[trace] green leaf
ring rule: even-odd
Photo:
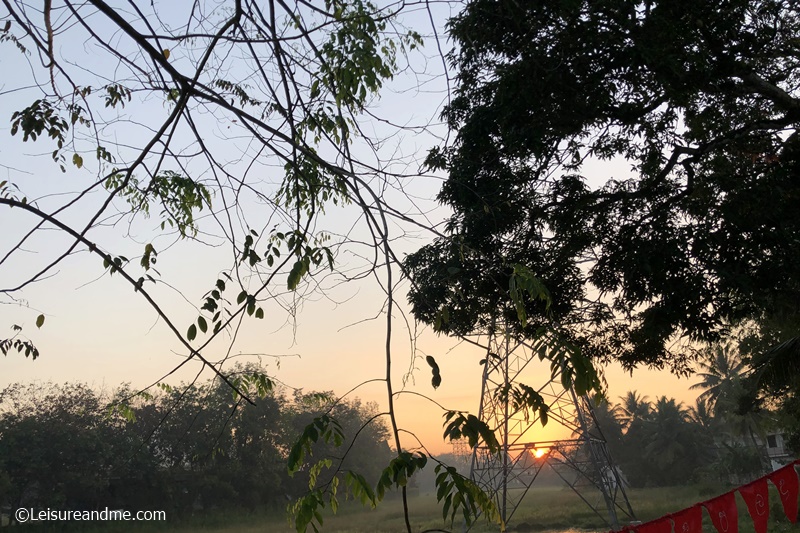
[[[435,484],[437,488],[437,501],[443,502],[443,519],[448,520],[448,514],[451,524],[460,507],[467,526],[469,527],[480,513],[489,520],[501,525],[501,531],[505,530],[499,511],[493,499],[488,496],[481,488],[469,479],[459,474],[455,468],[446,466],[440,463],[435,469],[436,477]]]
[[[263,319],[264,317],[264,313],[263,309],[259,307],[256,311],[255,313],[255,317],[258,319]]]
[[[288,289],[294,291],[297,287],[303,275],[307,271],[307,266],[304,261],[300,260],[295,262],[292,268],[288,277],[287,284]]]
[[[79,169],[83,166],[83,159],[79,154],[75,153],[73,156],[72,160],[74,165]]]
[[[292,475],[298,470],[305,455],[304,443],[297,441],[291,449],[287,459],[287,464],[288,470],[290,475]]]
[[[45,316],[42,314],[41,314],[37,317],[36,322],[36,324],[37,328],[41,328],[43,325],[45,321]]]
[[[208,328],[207,323],[205,318],[201,316],[199,316],[197,320],[197,323],[200,329],[203,333],[206,333]]]
[[[192,342],[195,338],[197,333],[197,329],[195,325],[193,323],[189,328],[187,332],[187,339]]]
[[[432,370],[432,385],[434,389],[438,388],[441,384],[442,379],[440,374],[440,370],[438,365],[435,360],[431,355],[426,356],[426,361]]]
[[[500,449],[500,445],[496,438],[495,434],[487,424],[470,413],[466,417],[458,411],[449,411],[444,414],[445,420],[445,424],[444,438],[452,440],[456,440],[462,437],[466,437],[469,445],[473,449],[477,444],[481,438],[491,453],[499,453]]]

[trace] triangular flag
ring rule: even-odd
[[[659,519],[655,520],[636,526],[635,527],[637,533],[672,533],[672,524],[667,516]]]
[[[674,533],[702,533],[702,511],[700,505],[696,505],[692,507],[671,515],[671,517],[674,522]]]
[[[713,524],[719,533],[738,533],[738,514],[734,491],[728,493],[703,503],[709,514]]]
[[[747,506],[750,515],[754,523],[755,533],[766,533],[769,515],[768,488],[766,478],[761,478],[753,482],[740,488],[739,491]]]
[[[798,505],[798,478],[794,466],[794,462],[774,472],[768,476],[778,490],[786,516],[793,523],[797,523]]]

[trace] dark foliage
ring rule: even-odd
[[[718,483],[745,482],[766,472],[762,457],[765,451],[764,444],[752,443],[744,436],[736,433],[725,421],[730,414],[721,410],[711,419],[712,425],[705,424],[694,408],[687,409],[673,398],[660,397],[652,404],[634,392],[623,398],[623,403],[612,408],[607,402],[594,405],[595,420],[601,430],[611,456],[629,484],[634,487],[682,486],[688,483],[707,482]]]
[[[450,322],[441,329],[449,333],[486,331],[489,314],[512,309],[506,289],[511,265],[520,262],[540,277],[552,296],[550,309],[531,299],[528,311],[532,326],[551,319],[568,328],[589,357],[617,359],[629,368],[641,364],[686,371],[693,355],[689,342],[672,344],[677,337],[691,342],[716,342],[738,321],[781,315],[800,316],[800,138],[796,132],[800,121],[800,20],[792,2],[771,0],[682,1],[664,2],[552,0],[533,2],[474,0],[449,24],[458,48],[450,57],[458,73],[457,93],[443,115],[458,134],[453,145],[431,151],[428,163],[449,173],[439,199],[454,210],[446,237],[412,255],[405,264],[416,284],[409,297],[417,318],[431,324],[446,311]]]
[[[291,402],[276,392],[264,395],[254,406],[237,400],[224,382],[219,380],[194,386],[166,387],[156,395],[140,395],[122,404],[120,400],[131,393],[123,388],[111,398],[80,384],[12,386],[0,392],[0,506],[90,510],[107,507],[112,509],[165,510],[174,518],[211,509],[284,509],[288,498],[297,498],[308,490],[307,466],[292,478],[286,469],[288,451],[309,419],[330,407],[331,401],[312,403],[300,395]],[[340,448],[316,446],[308,464],[323,458],[345,458],[345,468],[355,460],[374,479],[393,456],[387,442],[388,430],[372,406],[341,399],[331,411],[344,429],[346,440]]]

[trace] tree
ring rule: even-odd
[[[590,400],[593,416],[589,422],[590,426],[587,433],[594,438],[599,438],[606,443],[607,448],[612,458],[616,461],[626,453],[624,446],[624,441],[623,424],[620,418],[618,409],[612,406],[606,398],[596,398]],[[590,453],[588,449],[586,453]]]
[[[672,398],[661,397],[655,403],[652,415],[645,425],[646,436],[643,452],[644,460],[651,465],[649,470],[650,482],[659,485],[680,485],[694,479],[698,470],[706,464],[708,445],[701,440],[696,427],[691,424],[688,414],[682,403],[678,403]]]
[[[222,454],[222,458],[230,458],[237,468],[232,469],[221,461],[218,467],[219,475],[224,477],[230,485],[236,489],[238,503],[247,505],[251,509],[256,509],[266,504],[279,508],[286,493],[285,489],[287,485],[285,463],[285,451],[293,441],[283,420],[287,409],[287,402],[282,393],[274,391],[264,391],[262,398],[254,407],[244,403],[228,424],[230,428],[229,439],[225,439],[228,449]],[[227,398],[231,397],[228,387],[217,379],[217,386],[219,393]],[[251,369],[242,369],[243,373],[249,371],[250,375],[259,375]],[[223,412],[231,412],[232,406]]]
[[[700,371],[696,374],[703,380],[691,386],[690,390],[703,389],[697,400],[707,400],[709,407],[716,411],[730,410],[737,401],[736,393],[741,391],[741,386],[745,365],[738,355],[732,343],[710,347],[706,352],[706,358],[699,361]]]
[[[646,443],[647,434],[646,425],[652,414],[652,406],[648,400],[647,396],[643,396],[634,391],[629,391],[625,396],[620,397],[621,403],[616,406],[615,410],[618,414],[624,430],[624,434],[621,441],[620,452],[614,456],[630,483],[634,486],[643,486],[647,484],[649,477],[649,467],[643,453]]]
[[[647,396],[641,396],[635,391],[629,391],[624,397],[620,397],[622,403],[617,407],[626,430],[630,430],[632,426],[639,424],[650,416],[652,408]]]
[[[48,384],[26,386],[14,385],[0,391],[0,470],[8,485],[2,501],[13,508],[28,507],[57,507],[82,510],[91,510],[106,502],[107,490],[110,478],[124,474],[124,461],[131,451],[126,438],[123,421],[120,416],[108,417],[101,408],[107,399],[85,385],[77,384],[56,385]]]
[[[18,0],[3,2],[0,44],[21,75],[5,79],[0,106],[12,124],[3,139],[2,165],[12,177],[0,181],[0,207],[16,231],[5,238],[0,262],[12,272],[0,289],[4,303],[24,304],[11,321],[12,337],[0,339],[2,353],[17,350],[34,359],[40,355],[30,323],[46,330],[46,301],[26,296],[77,257],[92,257],[81,266],[117,280],[148,305],[180,347],[183,366],[197,363],[220,379],[245,402],[256,404],[225,367],[244,320],[267,320],[281,326],[293,321],[305,295],[355,279],[374,278],[385,297],[379,311],[385,318],[386,403],[395,454],[391,484],[402,489],[409,532],[403,473],[424,465],[425,455],[405,453],[395,418],[391,363],[399,263],[392,243],[409,224],[430,229],[423,212],[402,193],[411,159],[400,159],[386,138],[408,131],[427,131],[426,123],[404,127],[370,109],[381,88],[406,67],[406,55],[421,45],[421,35],[402,26],[403,2],[376,5],[366,0],[327,0],[323,3],[237,0],[219,3],[125,3],[113,6],[104,0],[48,2],[40,10]],[[204,296],[187,295],[192,314],[169,311],[179,279],[164,279],[159,270],[167,257],[181,261],[182,251],[212,246],[204,260],[183,263],[184,272],[207,267],[209,274]],[[326,210],[349,205],[356,223],[340,237],[328,229]],[[43,176],[63,171],[68,190],[40,190],[33,180],[20,181],[26,170]],[[305,529],[325,502],[314,488],[302,503],[298,529]],[[467,493],[454,505],[476,515],[475,499]],[[341,262],[348,249],[364,261]],[[483,516],[492,516],[490,501],[480,500]],[[302,446],[323,435],[308,431]],[[37,153],[26,157],[24,147],[34,143]],[[190,382],[182,391],[192,393]]]
[[[343,436],[343,442],[337,446],[332,442],[319,441],[314,444],[304,462],[293,476],[291,484],[292,492],[301,494],[308,486],[310,470],[321,460],[331,460],[331,464],[319,476],[319,485],[329,484],[335,476],[341,478],[348,472],[356,472],[365,478],[368,483],[374,486],[382,474],[392,455],[388,442],[390,434],[375,404],[362,404],[358,398],[351,400],[338,398],[330,392],[322,393],[305,393],[298,391],[294,394],[291,408],[286,411],[286,423],[291,442],[295,441],[313,419],[325,415],[332,416],[338,423]]]
[[[501,290],[519,263],[541,279],[552,299],[549,307],[532,298],[525,303],[531,329],[550,319],[564,328],[586,357],[601,361],[615,358],[628,368],[643,364],[689,373],[697,343],[716,343],[743,320],[764,321],[777,315],[800,317],[800,219],[796,216],[800,187],[796,177],[800,168],[800,96],[798,36],[800,20],[792,2],[775,0],[733,0],[720,3],[613,0],[525,2],[474,0],[450,22],[450,32],[457,45],[450,58],[458,73],[455,95],[443,113],[456,140],[429,153],[429,165],[449,173],[438,198],[453,210],[445,235],[409,258],[409,271],[417,282],[410,297],[416,315],[429,324],[445,311],[450,317],[471,307],[511,305]]]
[[[764,409],[770,409],[774,411],[777,421],[777,426],[784,431],[789,448],[797,452],[800,448],[800,339],[796,324],[793,329],[789,327],[789,335],[783,334],[775,328],[754,328],[749,330],[740,343],[740,348],[747,357],[752,370],[744,381],[743,399],[737,411],[739,415],[757,414]]]
[[[265,376],[264,369],[253,365],[234,365],[227,374],[247,396],[257,399],[255,406],[232,394],[229,386],[219,378],[199,384],[163,385],[158,393],[126,398],[118,393],[119,411],[131,414],[127,430],[136,435],[136,447],[142,449],[133,456],[148,462],[148,468],[129,473],[115,488],[123,502],[141,498],[148,503],[160,500],[177,514],[192,512],[195,506],[257,509],[265,507],[282,507],[287,489],[288,478],[285,465],[286,450],[291,444],[291,438],[283,422],[285,401],[282,395]],[[139,495],[142,485],[149,494]]]
[[[688,408],[688,414],[690,421],[703,429],[703,431],[709,438],[713,436],[715,423],[711,408],[709,404],[709,400],[699,397],[696,400],[695,405]]]
[[[348,441],[343,449],[317,442],[313,454],[338,461],[336,473],[341,479],[343,471],[363,472],[374,485],[393,455],[388,443],[391,434],[373,405],[363,405],[358,401],[339,400],[335,405],[306,402],[290,404],[282,393],[260,379],[264,370],[252,365],[235,365],[231,374],[245,393],[260,400],[254,407],[231,394],[229,386],[218,379],[190,386],[162,386],[157,392],[133,394],[127,385],[108,395],[81,384],[10,386],[0,392],[0,507],[55,507],[72,510],[90,510],[102,507],[117,508],[164,509],[177,516],[211,508],[231,510],[285,509],[286,495],[294,491],[300,496],[308,489],[309,475],[289,477],[285,457],[307,423],[322,407],[335,414]],[[323,395],[299,394],[295,398],[311,398]],[[313,468],[312,460],[305,465],[305,475]],[[325,472],[321,475],[328,483],[333,478]]]
[[[747,367],[733,343],[711,346],[705,353],[705,360],[700,360],[700,369],[704,371],[697,373],[703,380],[689,388],[703,390],[698,398],[698,407],[704,400],[718,423],[717,428],[735,438],[748,439],[753,451],[763,450],[763,443],[766,439],[765,431],[770,421],[770,414],[765,410],[742,409],[742,404],[747,402],[747,392],[745,382],[745,371]],[[756,436],[760,437],[760,443]]]

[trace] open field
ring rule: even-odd
[[[538,488],[530,491],[509,525],[509,531],[525,531],[541,533],[574,531],[589,532],[607,532],[602,519],[596,515],[570,491],[560,488]],[[166,523],[130,524],[115,524],[108,527],[92,527],[88,530],[126,533],[146,531],[223,533],[290,532],[294,531],[281,513],[244,513],[238,514],[214,514],[178,521],[170,520]],[[377,509],[370,510],[352,502],[343,503],[337,515],[325,514],[323,531],[341,533],[404,532],[401,501],[397,498],[384,501]],[[697,486],[676,488],[661,488],[630,490],[629,495],[638,519],[647,521],[684,508],[722,493],[725,489]],[[462,531],[461,521],[457,519],[452,526],[442,520],[440,509],[433,495],[423,495],[411,499],[411,520],[414,531],[437,530]],[[769,532],[787,532],[800,533],[800,525],[788,524],[776,495],[771,493],[770,503],[771,511]],[[741,533],[753,533],[753,527],[743,502],[739,500],[739,524]],[[470,530],[481,533],[498,530],[489,524],[482,521]],[[58,528],[20,527],[17,531],[48,531],[63,530],[63,523]],[[704,532],[711,533],[715,531],[708,517],[704,514]]]

